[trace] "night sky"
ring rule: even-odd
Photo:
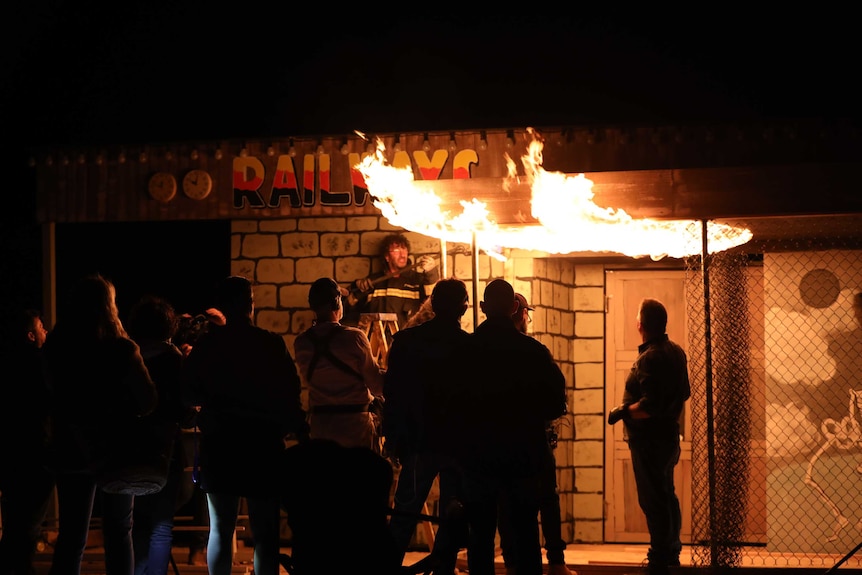
[[[200,138],[227,138],[423,131],[615,123],[670,122],[856,114],[860,48],[855,19],[850,13],[776,12],[696,9],[686,11],[601,14],[569,7],[531,14],[532,4],[485,10],[429,4],[423,9],[406,3],[383,8],[355,3],[345,6],[245,1],[232,5],[197,2],[154,2],[76,3],[14,3],[4,36],[3,62],[10,80],[2,83],[13,104],[4,108],[24,143],[134,142]]]
[[[382,9],[373,4],[281,3],[246,1],[233,5],[208,2],[35,2],[17,2],[4,8],[4,34],[0,36],[2,122],[7,180],[0,238],[4,304],[40,302],[39,239],[30,219],[33,181],[26,163],[31,147],[126,144],[203,139],[259,138],[340,134],[464,130],[600,124],[674,123],[815,117],[857,119],[859,55],[855,16],[849,12],[757,12],[694,5],[691,11],[600,14],[568,7],[532,14],[533,3],[481,10],[457,4],[393,4]]]

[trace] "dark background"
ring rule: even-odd
[[[791,118],[858,119],[859,36],[854,13],[816,6],[780,10],[742,6],[697,4],[690,10],[597,10],[578,4],[562,8],[533,4],[473,8],[460,5],[397,5],[246,2],[233,4],[194,2],[36,2],[7,5],[0,53],[5,184],[0,237],[3,306],[41,305],[41,239],[33,218],[33,175],[26,163],[32,151],[57,146],[313,135],[483,129],[602,124],[673,124]],[[184,223],[58,229],[62,277],[94,268],[109,273],[118,284],[119,297],[152,281],[185,308],[206,305],[191,296],[203,293],[211,279],[227,274],[228,248],[213,240],[212,229]]]
[[[721,11],[701,4],[690,10],[600,10],[582,5],[538,9],[532,4],[467,8],[461,5],[427,7],[280,3],[249,1],[225,4],[157,0],[149,2],[17,2],[7,8],[2,57],[7,79],[2,84],[13,105],[3,107],[7,117],[17,119],[16,140],[31,145],[151,141],[196,138],[228,138],[378,132],[471,129],[598,123],[663,122],[856,114],[856,86],[860,52],[855,15],[809,5],[803,10],[745,10],[724,3]]]
[[[114,282],[117,293],[117,306],[122,320],[127,318],[130,307],[143,295],[155,294],[168,299],[179,313],[199,314],[212,305],[212,287],[217,281],[230,274],[230,221],[225,221],[170,222],[58,223],[56,232],[57,258],[57,313],[60,318],[66,305],[63,297],[77,278],[86,273],[99,273]]]

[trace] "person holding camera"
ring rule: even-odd
[[[254,548],[253,552],[254,572],[258,575],[278,575],[280,567],[281,460],[286,449],[285,439],[293,434],[302,441],[307,438],[306,412],[302,409],[300,380],[293,360],[282,336],[253,324],[254,296],[252,283],[244,277],[230,276],[218,282],[215,293],[215,306],[226,318],[225,326],[211,327],[197,341],[183,364],[184,398],[189,405],[200,406],[197,419],[199,429],[200,487],[207,495],[210,523],[207,556],[208,572],[213,575],[229,575],[233,568],[233,542],[241,497],[246,499]]]
[[[608,413],[608,425],[624,422],[640,506],[646,518],[650,539],[650,545],[647,556],[647,570],[650,575],[667,575],[670,567],[680,565],[681,542],[680,538],[682,517],[674,486],[674,469],[681,455],[679,422],[685,403],[691,395],[686,354],[682,347],[670,340],[666,332],[667,312],[663,304],[655,299],[645,298],[640,304],[637,316],[637,328],[643,342],[638,349],[639,353],[626,380],[622,403]]]
[[[345,326],[340,323],[343,313],[341,289],[333,279],[324,276],[313,282],[308,293],[308,303],[315,316],[314,324],[296,337],[294,344],[295,357],[301,376],[308,388],[308,406],[310,414],[310,438],[333,440],[346,447],[362,446],[379,452],[378,424],[373,409],[383,401],[383,375],[366,333],[355,327]]]

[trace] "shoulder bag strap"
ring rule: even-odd
[[[343,330],[344,326],[338,325],[322,338],[317,338],[310,332],[307,334],[315,349],[314,355],[309,363],[306,375],[307,380],[310,381],[318,360],[321,355],[325,355],[326,357],[334,366],[342,371],[355,376],[362,380],[362,375],[357,371],[333,354],[329,346],[331,340],[337,332]]]

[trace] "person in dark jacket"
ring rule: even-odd
[[[50,571],[51,575],[79,575],[98,486],[98,471],[111,454],[126,453],[132,428],[139,417],[150,413],[157,405],[157,391],[142,358],[138,345],[129,338],[119,318],[114,284],[97,274],[85,277],[74,286],[66,311],[47,338],[43,347],[49,383],[52,391],[53,443],[53,464],[56,470],[59,528]],[[132,539],[132,518],[134,495],[110,493],[99,490],[107,575],[132,575],[134,566]]]
[[[486,286],[481,304],[486,319],[475,328],[469,352],[473,356],[453,405],[461,411],[450,419],[462,438],[456,446],[456,456],[464,477],[464,502],[470,529],[467,551],[468,569],[471,575],[492,575],[495,571],[495,541],[499,505],[504,505],[509,512],[517,559],[515,567],[519,575],[541,575],[543,568],[538,526],[542,471],[551,465],[546,432],[547,422],[563,415],[565,408],[565,377],[546,346],[516,329],[512,316],[518,306],[512,285],[501,279],[494,279]]]
[[[460,353],[468,344],[469,334],[460,327],[460,320],[468,307],[468,293],[463,281],[453,278],[440,280],[430,295],[433,316],[427,321],[396,333],[389,353],[388,366],[384,380],[384,397],[383,426],[387,450],[401,465],[394,497],[394,512],[389,522],[402,562],[417,525],[416,517],[422,510],[436,477],[439,482],[439,506],[441,518],[431,554],[438,569],[434,572],[442,575],[454,573],[458,550],[465,544],[464,534],[457,532],[461,493],[461,477],[448,444],[452,439],[448,432],[446,398],[440,394],[447,381],[463,369]]]
[[[283,507],[291,534],[291,553],[282,555],[282,565],[288,573],[298,575],[344,575],[348,573],[383,575],[407,575],[396,561],[397,552],[387,524],[394,469],[387,460],[367,447],[347,447],[331,439],[312,438],[287,448],[283,459],[284,473]]]
[[[254,570],[257,575],[278,575],[280,548],[280,494],[282,487],[280,464],[286,447],[285,438],[290,434],[307,435],[306,415],[300,400],[301,385],[295,364],[281,336],[253,324],[254,299],[252,283],[244,277],[230,276],[216,286],[215,303],[226,319],[224,327],[212,326],[197,342],[185,360],[183,380],[187,401],[200,407],[197,421],[200,431],[200,486],[207,494],[210,522],[207,556],[209,571],[212,575],[230,575],[233,562],[233,540],[241,497],[247,500],[250,527],[254,544]]]
[[[171,304],[162,298],[154,296],[143,296],[131,309],[127,324],[129,333],[140,347],[142,356],[152,379],[156,385],[159,397],[157,408],[146,417],[156,432],[171,435],[170,467],[167,480],[161,490],[155,493],[136,497],[133,515],[133,540],[135,556],[135,575],[165,575],[168,570],[173,540],[173,521],[184,470],[185,456],[181,438],[181,428],[191,426],[196,411],[182,402],[180,384],[180,377],[184,355],[171,341],[177,326],[176,314]]]
[[[638,348],[639,353],[626,380],[622,403],[609,412],[608,423],[612,425],[623,420],[631,456],[639,504],[645,515],[650,536],[650,546],[647,557],[647,569],[650,574],[667,575],[670,566],[678,566],[681,547],[680,537],[682,521],[680,506],[674,487],[674,468],[679,460],[681,452],[679,419],[691,392],[685,350],[667,337],[667,311],[663,304],[656,299],[646,298],[640,303],[636,326],[644,342]]]
[[[565,562],[565,550],[567,545],[562,537],[561,522],[561,510],[556,477],[556,459],[553,451],[556,447],[556,437],[555,422],[548,422],[547,432],[549,437],[548,448],[551,452],[551,456],[547,461],[548,465],[543,469],[541,485],[540,516],[542,530],[548,563],[547,575],[574,575]],[[503,506],[500,510],[498,525],[501,548],[507,575],[518,573],[515,567],[517,551],[511,537],[507,514],[507,510]],[[531,320],[529,312],[534,310],[524,295],[520,293],[515,294],[518,305],[512,317],[516,327],[520,332],[526,334]]]
[[[42,349],[47,333],[38,310],[24,309],[10,315],[3,327],[7,328],[0,353],[0,363],[5,371],[3,396],[0,400],[0,465],[0,514],[4,522],[0,539],[0,575],[35,575],[33,561],[54,486],[54,476],[48,464],[48,450],[51,430],[50,417],[50,395],[44,378]]]

